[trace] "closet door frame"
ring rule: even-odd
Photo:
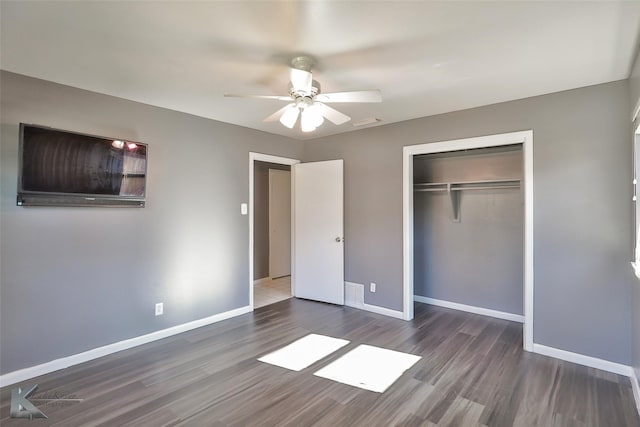
[[[477,137],[443,141],[407,146],[403,146],[403,319],[408,320],[413,319],[414,293],[414,255],[413,246],[414,232],[413,209],[413,156],[418,155],[481,148],[496,147],[515,144],[522,144],[523,149],[524,177],[522,185],[524,190],[524,314],[523,341],[523,348],[527,351],[533,351],[534,343],[533,337],[534,307],[533,246],[533,130],[521,131]]]

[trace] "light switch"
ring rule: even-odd
[[[248,211],[248,207],[246,203],[242,203],[241,206],[241,214],[243,215],[247,215]]]

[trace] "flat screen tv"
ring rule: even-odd
[[[99,206],[144,207],[145,203],[146,175],[148,146],[142,143],[113,138],[102,137],[20,123],[19,166],[17,206]]]

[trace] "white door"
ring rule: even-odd
[[[269,275],[272,279],[280,277],[291,275],[291,172],[284,170],[269,169]]]
[[[294,235],[293,246],[294,256],[292,280],[292,289],[295,297],[344,305],[344,268],[343,193],[343,160],[328,161],[297,164],[293,166],[294,218]]]

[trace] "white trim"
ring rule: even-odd
[[[629,377],[633,374],[633,368],[630,366],[617,363],[593,357],[580,354],[538,344],[533,344],[533,352],[539,354],[578,364]]]
[[[632,120],[631,118],[632,124],[637,119],[640,113],[640,99],[638,99],[632,112]]]
[[[406,146],[403,149],[403,306],[404,320],[412,320],[414,316],[414,303],[413,299],[414,293],[414,226],[413,185],[413,150]]]
[[[632,268],[637,279],[640,279],[640,262],[630,262],[630,264]],[[639,236],[640,234],[640,230],[637,232]],[[639,249],[636,249],[636,253],[638,250]]]
[[[92,360],[111,354],[138,346],[208,325],[251,312],[252,306],[245,306],[240,308],[221,313],[205,318],[189,322],[140,336],[110,344],[73,355],[57,359],[38,365],[11,372],[0,376],[0,387],[2,387],[13,384]]]
[[[632,386],[633,393],[637,411],[640,416],[640,386],[638,378],[636,374],[635,369],[632,368],[630,379]]]
[[[522,323],[524,323],[524,316],[516,314],[494,310],[480,307],[467,305],[453,302],[415,295],[414,300],[418,302],[451,309],[473,313],[496,318]]]
[[[394,310],[383,307],[378,306],[365,303],[360,308],[363,310],[399,319],[404,320],[404,313],[401,311]]]
[[[413,268],[413,156],[423,154],[516,144],[523,144],[524,168],[524,180],[523,184],[525,205],[524,222],[524,311],[523,346],[526,351],[533,351],[534,298],[533,243],[533,130],[515,132],[454,140],[407,146],[403,147],[403,318],[410,321],[413,317]]]
[[[253,310],[254,304],[254,295],[253,288],[254,284],[253,277],[254,271],[253,267],[254,259],[254,171],[255,161],[261,161],[278,164],[287,165],[292,165],[300,163],[300,160],[253,152],[249,152],[249,289],[249,305]],[[292,260],[294,255],[293,240],[293,227],[292,230]],[[292,270],[292,293],[293,291],[293,272]],[[293,198],[292,205],[293,207]]]
[[[533,187],[534,183],[533,170],[533,131],[527,131],[524,137],[523,147],[524,157],[523,161],[524,171],[524,202],[525,206],[524,231],[524,320],[523,334],[524,348],[527,351],[533,351],[534,339],[534,237],[533,229],[534,225],[534,210]]]
[[[268,282],[272,281],[272,278],[268,276],[267,276],[253,281],[253,286],[254,286]]]

